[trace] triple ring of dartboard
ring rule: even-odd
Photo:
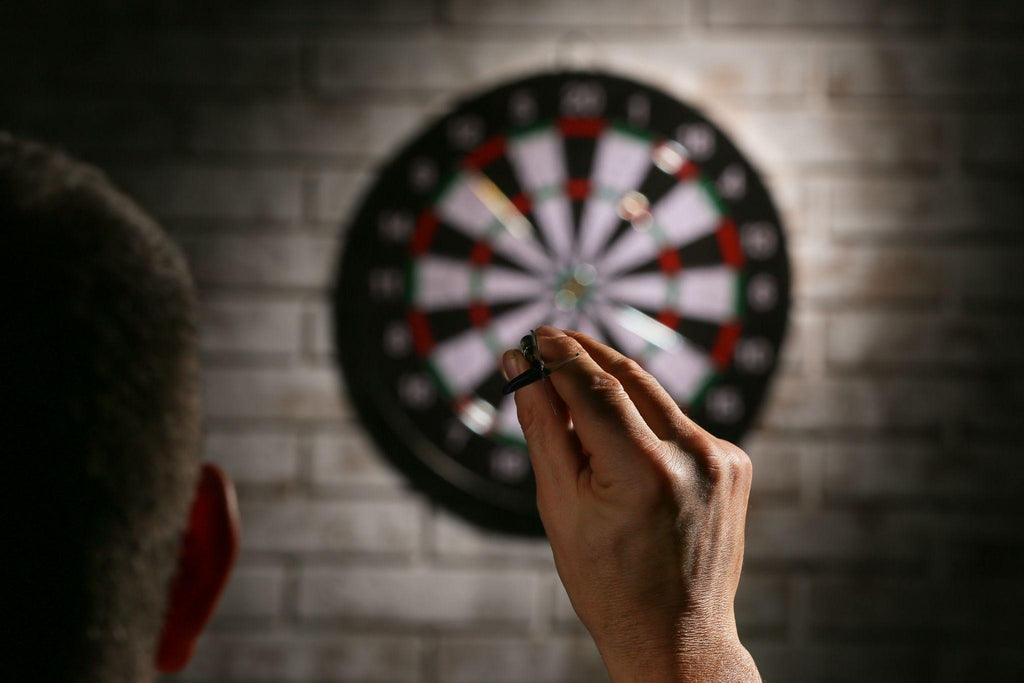
[[[709,120],[665,93],[631,80],[592,72],[559,72],[521,79],[467,99],[425,129],[382,167],[347,231],[334,298],[336,342],[351,402],[387,457],[436,502],[486,527],[522,533],[541,533],[531,467],[512,396],[503,396],[499,357],[531,329],[545,323],[584,332],[619,349],[647,368],[691,417],[717,436],[737,441],[751,424],[778,358],[789,302],[789,269],[782,228],[765,186],[733,144]]]

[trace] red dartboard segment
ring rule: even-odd
[[[670,329],[675,330],[678,328],[681,318],[677,312],[667,309],[662,309],[658,314],[657,319],[660,323]]]
[[[483,143],[465,157],[462,162],[463,167],[477,170],[485,168],[505,155],[506,141],[506,137],[500,134],[494,136]]]
[[[474,245],[470,255],[470,260],[473,265],[477,267],[483,267],[489,264],[493,256],[493,250],[489,242],[483,241],[477,241]]]
[[[737,269],[742,268],[744,261],[744,257],[738,233],[734,221],[730,218],[726,218],[720,225],[717,230],[717,239],[723,262]]]
[[[411,307],[406,310],[406,317],[412,338],[414,347],[418,356],[423,357],[428,356],[435,345],[428,318],[423,312]]]
[[[521,192],[510,199],[515,208],[522,214],[528,214],[531,210],[531,200],[528,194]]]
[[[699,173],[699,168],[696,164],[689,160],[687,160],[675,173],[676,178],[682,181],[686,181],[695,178]]]
[[[677,249],[666,249],[659,253],[658,261],[661,269],[666,275],[675,275],[681,270],[682,266],[681,257]]]
[[[486,303],[481,301],[474,301],[469,304],[469,315],[472,325],[477,328],[483,328],[490,324],[492,318],[490,306]]]
[[[577,201],[584,201],[590,193],[591,189],[591,184],[589,179],[583,178],[573,178],[566,181],[566,192],[570,199]]]
[[[565,117],[557,119],[557,127],[563,136],[569,138],[577,137],[586,138],[597,138],[604,130],[607,126],[607,122],[604,118],[590,117]]]
[[[428,251],[437,229],[438,221],[437,216],[431,208],[427,208],[421,212],[412,237],[409,244],[409,252],[413,255],[419,255]]]
[[[742,328],[741,324],[737,323],[728,323],[720,327],[717,339],[710,355],[713,362],[718,368],[723,368],[729,365],[735,345],[740,336]]]

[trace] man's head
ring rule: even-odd
[[[156,658],[165,670],[183,665],[225,581],[237,547],[237,519],[228,481],[216,471],[199,465],[200,414],[194,290],[184,260],[159,227],[97,170],[44,147],[0,133],[0,275],[3,317],[0,362],[5,398],[0,431],[6,465],[3,479],[11,534],[6,550],[12,578],[2,587],[9,635],[25,646],[13,670],[33,671],[35,680],[136,680],[150,676]]]

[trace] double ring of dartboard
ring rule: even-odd
[[[348,229],[335,294],[335,337],[351,401],[385,454],[436,501],[491,529],[539,533],[531,468],[511,396],[501,396],[500,355],[530,329],[545,323],[583,331],[629,354],[655,375],[689,415],[718,436],[737,441],[750,424],[775,365],[786,322],[789,297],[788,263],[782,227],[764,185],[729,140],[700,114],[662,92],[630,80],[589,72],[562,72],[519,80],[467,100],[433,123],[384,166]]]

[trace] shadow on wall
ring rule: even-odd
[[[291,3],[266,0],[236,11],[110,2],[102,12],[59,1],[4,15],[0,25],[0,128],[53,143],[101,166],[151,210],[186,247],[201,290],[210,454],[239,481],[247,534],[237,583],[187,680],[240,680],[252,675],[244,653],[271,651],[260,674],[281,679],[476,680],[489,666],[475,652],[490,652],[508,680],[575,680],[600,669],[568,607],[547,605],[556,591],[550,561],[513,543],[467,531],[407,493],[366,444],[336,392],[326,298],[339,227],[373,168],[425,114],[426,104],[465,90],[454,64],[522,49],[543,52],[569,30],[582,29],[612,53],[651,54],[678,65],[677,95],[695,104],[714,103],[738,145],[759,161],[787,217],[796,282],[792,336],[770,400],[746,446],[756,464],[745,574],[737,605],[740,628],[768,680],[999,680],[1024,671],[1020,650],[1024,527],[1018,492],[1024,481],[1024,192],[1024,51],[1020,46],[1024,14],[1001,3],[876,2],[764,3],[747,0],[680,3],[646,0],[598,16],[578,3],[529,3],[529,12],[466,2]],[[465,589],[467,608],[445,606],[443,616],[390,601],[387,594],[454,582]],[[308,615],[298,596],[316,580],[342,587],[335,612]],[[349,596],[342,588],[372,575],[379,594]],[[403,58],[430,76],[422,86],[403,77]],[[480,603],[499,610],[497,621],[481,627]],[[531,595],[504,596],[502,584]],[[537,617],[521,605],[546,605]]]

